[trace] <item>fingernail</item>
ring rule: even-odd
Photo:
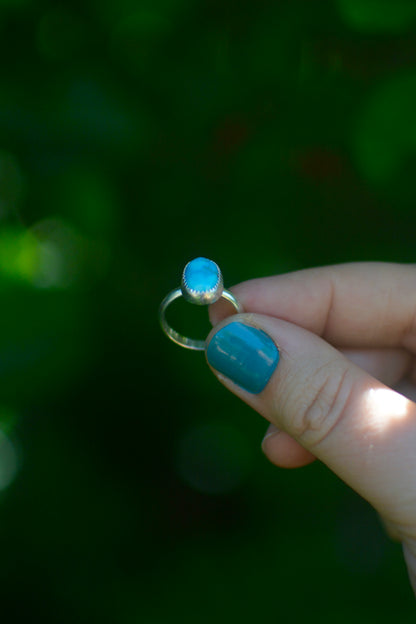
[[[280,433],[280,431],[274,424],[270,424],[264,436],[263,441],[264,441],[271,436],[275,435],[276,433]]]
[[[232,322],[221,329],[212,337],[207,349],[207,360],[211,366],[248,392],[258,394],[265,388],[278,364],[279,358],[279,351],[272,339],[262,330],[244,324],[240,322]]]
[[[261,443],[261,445],[263,452],[264,452],[266,440],[268,440],[268,439],[276,434],[280,433],[280,431],[275,425],[271,424],[270,424],[265,434]]]

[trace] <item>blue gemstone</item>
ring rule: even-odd
[[[185,268],[184,275],[184,280],[188,289],[200,292],[207,292],[216,288],[219,281],[219,270],[216,264],[212,261],[206,258],[200,257],[189,262]]]

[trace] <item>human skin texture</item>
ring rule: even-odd
[[[265,455],[276,465],[288,468],[304,466],[318,458],[373,506],[381,516],[390,534],[402,542],[411,584],[416,594],[416,403],[411,399],[416,397],[416,266],[382,263],[353,263],[306,270],[244,282],[230,289],[243,306],[244,313],[235,315],[223,299],[210,306],[210,318],[214,327],[207,339],[208,365],[224,385],[268,420],[270,425],[262,444]],[[250,392],[232,380],[234,366],[238,365],[245,346],[240,341],[237,353],[233,353],[232,340],[223,348],[220,343],[221,336],[230,333],[221,330],[229,324],[237,322],[265,332],[279,349],[278,365],[268,375],[265,387],[259,392]],[[212,364],[217,359],[211,355],[218,343],[223,362],[230,357],[230,365],[222,364],[231,376],[218,372]],[[218,333],[218,337],[210,350],[210,343]]]

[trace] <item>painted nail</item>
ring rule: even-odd
[[[262,330],[244,324],[240,322],[231,322],[216,333],[211,340],[207,349],[207,358],[210,365],[242,388],[253,394],[258,394],[265,388],[279,361],[279,351],[272,339]]]

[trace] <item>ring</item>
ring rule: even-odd
[[[175,331],[168,323],[165,316],[167,307],[176,299],[183,296],[186,301],[198,305],[208,305],[213,303],[223,297],[232,304],[238,313],[242,313],[243,309],[241,305],[231,292],[224,289],[222,273],[220,269],[216,263],[206,258],[199,257],[187,263],[182,274],[181,286],[170,292],[162,301],[159,308],[159,320],[163,330],[169,338],[177,344],[185,348],[200,351],[205,350],[206,345],[205,340],[200,340],[189,338]]]

